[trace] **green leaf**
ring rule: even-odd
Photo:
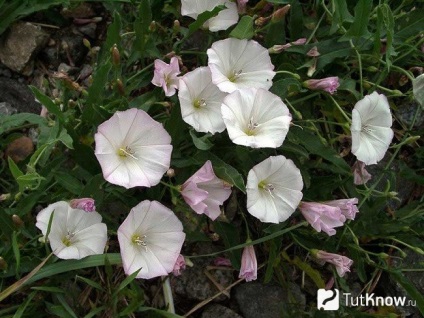
[[[116,288],[112,295],[112,298],[114,298],[128,285],[133,281],[141,270],[143,268],[139,268],[139,269],[125,278],[120,284],[117,289]]]
[[[1,135],[5,132],[6,132],[12,128],[22,125],[27,122],[33,124],[46,126],[47,122],[48,121],[44,118],[36,114],[28,113],[18,113],[20,114],[16,114],[8,116],[1,116],[0,119],[0,135]]]
[[[25,311],[27,307],[30,303],[33,298],[36,294],[37,292],[35,291],[31,293],[30,293],[24,303],[22,303],[22,304],[15,313],[12,318],[21,318]]]
[[[254,29],[254,21],[253,17],[246,15],[241,18],[241,19],[237,25],[231,32],[228,36],[233,37],[239,39],[251,39],[254,35],[255,34]]]
[[[232,224],[223,222],[214,222],[214,228],[215,230],[223,241],[226,248],[229,248],[236,245],[240,243],[240,239],[238,230],[236,226]],[[238,251],[233,251],[229,252],[229,257],[234,268],[240,268],[240,263],[241,255],[240,250],[236,250]]]
[[[211,152],[199,152],[194,156],[193,160],[199,164],[199,165],[203,165],[207,160],[211,161],[213,165],[214,171],[218,177],[239,188],[244,194],[246,190],[244,180],[241,174],[233,167],[222,160]]]
[[[63,295],[59,294],[55,294],[56,299],[57,299],[62,306],[65,311],[70,315],[70,317],[74,318],[78,318],[78,317],[72,309],[68,304]]]
[[[103,291],[104,290],[102,286],[98,283],[94,281],[84,277],[77,275],[76,274],[76,279],[81,281],[92,287],[101,291]]]
[[[64,115],[59,106],[54,103],[49,97],[44,94],[37,88],[33,86],[29,86],[38,101],[43,105],[46,107],[49,112],[49,113],[53,114],[57,117],[60,122],[64,122]]]
[[[142,60],[144,56],[146,44],[148,40],[149,31],[149,27],[152,21],[152,12],[151,7],[150,0],[142,0],[139,5],[137,18],[134,24],[134,29],[136,37],[134,44],[134,48],[140,53],[140,59]]]
[[[108,254],[94,255],[78,260],[63,260],[46,266],[40,270],[32,277],[27,281],[26,281],[24,285],[28,285],[33,283],[41,279],[50,277],[59,274],[71,271],[85,268],[89,268],[99,266],[104,266],[106,257],[110,264],[114,265],[121,264],[121,257],[119,253]]]
[[[316,284],[317,288],[323,288],[325,287],[325,283],[319,271],[313,268],[307,263],[303,261],[297,256],[296,255],[292,261],[292,263],[295,265],[309,276],[314,283]]]
[[[290,1],[291,6],[289,11],[290,15],[289,24],[290,35],[292,39],[297,39],[302,37],[304,28],[303,19],[303,10],[300,1]]]
[[[412,299],[416,302],[416,306],[417,306],[421,314],[424,315],[424,297],[423,295],[401,272],[397,271],[389,271],[390,276],[402,286],[407,292]]]
[[[18,177],[20,177],[24,175],[24,174],[16,164],[9,156],[8,159],[8,163],[10,172],[11,170],[12,175],[15,179],[17,182]]]
[[[69,149],[73,149],[73,141],[72,137],[68,134],[66,129],[64,127],[60,132],[59,137],[58,135],[57,140],[61,142]]]
[[[402,43],[410,37],[413,36],[418,36],[421,31],[424,30],[424,16],[420,10],[412,10],[405,14],[400,18],[396,20],[395,31],[395,41]]]
[[[12,237],[12,246],[16,264],[16,276],[19,276],[20,268],[20,251],[18,243],[18,237],[17,239],[18,233],[15,231],[14,230]]]
[[[214,146],[214,144],[209,141],[211,140],[207,139],[212,135],[208,134],[205,134],[205,135],[201,137],[197,137],[195,132],[192,128],[189,132],[191,137],[192,137],[193,142],[197,149],[204,150],[208,150]]]
[[[298,92],[300,91],[302,87],[299,81],[293,78],[284,78],[273,83],[272,87],[271,87],[270,91],[278,96],[282,99],[284,99],[292,92]]]
[[[55,180],[64,188],[73,194],[77,196],[79,196],[83,189],[83,187],[82,183],[69,172],[65,171],[56,171],[55,174]]]
[[[330,30],[330,34],[333,34],[340,29],[343,25],[343,23],[349,22],[353,22],[353,17],[348,10],[346,0],[335,0],[333,2],[335,9],[333,16],[332,26],[331,26]]]
[[[389,72],[391,64],[391,56],[396,56],[397,54],[393,46],[394,32],[394,21],[393,14],[390,8],[387,4],[381,4],[377,9],[377,20],[379,31],[383,30],[385,34],[386,42],[385,54],[386,66]],[[378,39],[375,37],[375,42],[379,41],[380,43],[382,37],[379,32],[376,32],[376,35],[379,35]]]
[[[354,10],[355,14],[353,23],[347,31],[345,35],[340,38],[340,41],[348,41],[354,38],[364,37],[369,39],[370,35],[368,30],[369,20],[370,15],[373,4],[373,2],[368,0],[359,0],[356,5]]]
[[[298,143],[302,145],[312,154],[318,155],[332,163],[342,169],[343,174],[351,174],[350,167],[342,157],[332,148],[322,144],[322,143],[318,136],[297,127],[292,127],[290,131],[291,142]]]

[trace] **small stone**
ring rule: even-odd
[[[42,47],[46,45],[50,36],[40,28],[42,27],[26,22],[18,22],[12,26],[8,34],[2,43],[0,43],[0,61],[5,65],[15,72],[21,73],[30,62],[35,53],[39,51]]]
[[[79,78],[82,80],[84,80],[90,76],[93,72],[93,70],[92,66],[88,64],[84,64],[81,69]]]
[[[6,149],[5,155],[6,157],[10,157],[14,162],[19,162],[25,160],[27,156],[31,154],[34,150],[34,146],[32,141],[29,137],[23,136],[16,139],[9,144]]]
[[[226,307],[218,304],[213,304],[209,306],[202,312],[201,318],[217,318],[215,317],[224,318],[242,318],[242,316],[241,316],[229,308]]]
[[[17,109],[18,112],[28,112],[32,113],[39,114],[41,110],[41,105],[35,101],[35,97],[27,86],[23,84],[16,80],[8,78],[0,77],[0,102],[5,102],[9,104],[12,108]]]
[[[73,8],[66,8],[62,9],[61,13],[63,17],[68,18],[87,18],[92,17],[96,14],[93,10],[91,5],[87,3],[81,3],[81,4]]]
[[[9,103],[5,102],[0,102],[0,114],[3,115],[12,115],[16,113],[17,113],[17,109],[11,106]]]
[[[85,35],[93,39],[97,38],[96,37],[96,33],[97,27],[96,23],[88,23],[88,24],[78,27],[78,30]]]

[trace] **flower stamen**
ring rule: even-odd
[[[229,79],[229,81],[234,82],[239,78],[242,73],[242,72],[241,68],[240,70],[233,70],[232,74],[228,77]]]
[[[249,136],[255,135],[256,131],[256,127],[257,128],[261,125],[258,123],[254,122],[253,117],[251,117],[247,126],[247,129],[246,134]]]
[[[271,196],[272,198],[273,196],[272,192],[275,190],[275,186],[271,183],[267,183],[264,181],[262,181],[257,185],[261,188],[268,192]]]
[[[67,235],[62,239],[62,243],[63,242],[65,246],[69,247],[72,243],[72,239],[75,235],[75,233],[68,231],[67,230]]]
[[[128,146],[126,146],[125,149],[121,147],[118,151],[118,155],[121,157],[130,157],[135,160],[138,160],[138,158],[134,156],[135,152]]]
[[[141,235],[134,234],[131,239],[133,244],[135,244],[139,246],[143,246],[147,252],[147,243],[144,239],[148,237],[145,235],[139,236]]]
[[[206,107],[207,105],[206,101],[203,99],[199,99],[201,100],[195,100],[194,105],[195,109],[196,108]]]

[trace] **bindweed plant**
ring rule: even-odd
[[[263,0],[259,1],[143,0],[103,2],[111,17],[100,51],[85,39],[94,70],[90,84],[62,74],[41,88],[31,87],[35,97],[48,111],[44,116],[22,113],[0,118],[0,145],[5,148],[30,125],[37,130],[36,150],[24,160],[16,160],[6,155],[1,159],[0,200],[1,317],[85,317],[198,316],[207,301],[196,306],[174,303],[171,283],[204,259],[215,258],[234,272],[234,282],[216,294],[255,280],[287,287],[290,281],[300,286],[307,304],[281,304],[281,316],[321,317],[318,289],[337,289],[342,293],[352,293],[358,283],[363,294],[376,292],[384,296],[405,296],[413,300],[417,313],[424,314],[423,286],[416,285],[414,276],[422,278],[424,215],[422,134],[424,22],[421,5],[411,1],[327,1]],[[339,317],[395,317],[400,307],[378,305],[348,306],[340,303]],[[387,279],[400,285],[406,294],[391,295],[384,289]],[[160,303],[152,285],[164,290],[164,301]],[[213,245],[215,252],[198,252],[203,244]],[[413,113],[404,117],[402,110],[412,103]],[[45,93],[55,88],[61,93],[54,98]]]

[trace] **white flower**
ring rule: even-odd
[[[255,41],[245,39],[241,40],[233,38],[230,38],[213,43],[211,48],[207,50],[208,59],[208,64],[211,70],[213,83],[217,85],[221,91],[230,93],[237,89],[253,87],[268,89],[272,86],[272,80],[275,75],[274,66],[271,62],[270,56],[268,50]]]
[[[247,195],[247,206],[248,212],[263,222],[279,223],[285,221],[296,209],[302,198],[303,181],[299,170],[291,160],[281,156],[271,156],[255,166],[250,170],[247,179],[246,191]]]
[[[141,269],[135,278],[141,278],[148,279],[159,276],[166,275],[173,271],[176,262],[181,250],[185,237],[182,224],[171,210],[167,208],[157,201],[152,201],[144,200],[132,209],[127,217],[118,229],[118,237],[123,265],[125,273],[129,275]]]
[[[392,124],[392,118],[389,105],[387,99],[384,95],[375,92],[370,95],[365,96],[363,99],[357,102],[352,112],[352,123],[351,127],[352,139],[352,152],[356,157],[367,165],[375,164],[383,158],[392,140],[394,134],[391,128]]]
[[[218,15],[206,21],[203,26],[213,32],[227,29],[238,21],[239,17],[236,3],[226,0],[181,0],[181,14],[184,16],[188,16],[195,19],[202,13],[207,11],[211,11],[219,5],[225,5],[226,9],[221,10]]]
[[[230,138],[234,143],[255,148],[266,147],[275,148],[281,146],[287,134],[290,124],[292,118],[287,107],[278,96],[264,89],[249,88],[251,89],[243,89],[235,91],[227,96],[224,100],[221,108],[222,116]]]
[[[163,175],[169,168],[172,149],[170,136],[160,123],[156,122],[144,111],[133,108],[122,112],[117,112],[108,120],[100,125],[95,136],[96,147],[95,154],[102,168],[104,178],[111,183],[119,185],[128,188],[139,186],[144,186],[149,187],[158,184]]]
[[[200,67],[188,73],[180,79],[178,96],[179,98],[183,120],[194,128],[197,132],[209,132],[213,134],[217,132],[222,132],[225,128],[225,126],[221,114],[221,105],[222,101],[227,94],[220,91],[217,86],[212,83],[211,73],[209,67]]]
[[[101,223],[102,217],[95,211],[88,213],[80,209],[73,209],[66,201],[59,201],[40,211],[37,216],[36,228],[39,228],[44,236],[47,234],[48,225],[53,212],[52,221],[48,238],[52,251],[58,258],[65,259],[80,259],[89,255],[102,254],[106,245],[107,237],[107,229],[106,224]]]

